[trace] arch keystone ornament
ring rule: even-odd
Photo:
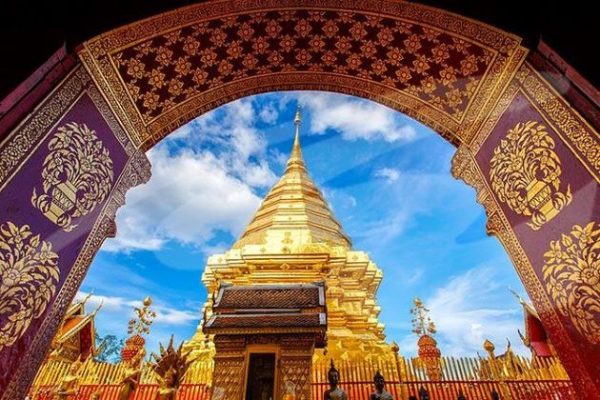
[[[18,226],[10,221],[0,225],[0,350],[14,344],[25,332],[33,320],[43,314],[55,292],[59,280],[58,255],[52,251],[52,244],[46,241],[42,241],[39,234],[34,235],[29,225]]]
[[[44,160],[42,173],[43,183],[43,193],[39,195],[34,187],[31,202],[37,208],[51,221],[67,232],[71,231],[77,226],[72,222],[74,218],[84,216],[91,212],[96,205],[105,200],[112,186],[113,176],[113,165],[108,149],[104,146],[94,131],[84,124],[79,124],[72,122],[58,128],[57,132],[48,144],[49,153]]]
[[[506,136],[495,149],[491,161],[490,177],[492,188],[500,201],[505,203],[514,211],[519,214],[531,217],[531,222],[526,223],[533,229],[538,230],[545,223],[553,218],[567,205],[571,202],[572,196],[569,184],[564,193],[560,191],[561,162],[554,149],[555,143],[543,125],[535,121],[530,121],[523,123],[519,123],[509,130]]]
[[[589,342],[597,345],[600,344],[600,226],[593,221],[584,226],[574,225],[572,230],[567,234],[562,234],[560,240],[550,241],[550,249],[544,254],[545,262],[543,269],[543,275],[548,292],[557,305],[561,314],[569,318],[578,330]]]

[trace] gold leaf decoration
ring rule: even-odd
[[[0,225],[0,350],[14,344],[25,332],[33,320],[41,316],[55,293],[60,273],[57,263],[58,255],[52,251],[52,246],[50,242],[40,241],[40,235],[34,235],[30,229],[29,225],[18,226],[11,222]]]
[[[33,189],[32,204],[41,211],[50,220],[67,232],[71,231],[76,225],[72,223],[73,218],[84,216],[93,210],[95,206],[104,200],[110,191],[113,179],[113,163],[108,150],[97,136],[94,130],[89,129],[85,124],[79,124],[72,122],[59,128],[48,144],[49,153],[44,160],[42,173],[43,183],[43,193],[38,195],[36,188]]]
[[[506,136],[494,150],[493,156],[490,162],[490,177],[492,189],[500,201],[508,205],[512,210],[518,214],[531,217],[531,221],[527,223],[533,230],[538,230],[544,224],[556,216],[560,210],[571,202],[572,196],[569,185],[564,193],[560,191],[561,161],[554,150],[555,144],[554,139],[549,135],[545,126],[535,121],[531,121],[524,123],[519,123],[513,128],[509,130]]]
[[[584,226],[574,225],[572,231],[568,234],[562,234],[560,240],[550,241],[550,249],[544,254],[545,264],[542,271],[547,290],[562,315],[571,319],[576,329],[591,343],[600,345],[600,226],[591,222]]]

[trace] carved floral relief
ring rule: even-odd
[[[494,150],[490,163],[490,178],[492,189],[500,201],[505,204],[518,214],[532,218],[527,224],[534,230],[538,230],[547,222],[556,216],[572,199],[570,184],[561,192],[561,161],[554,150],[555,144],[554,139],[549,135],[545,126],[535,121],[529,121],[524,123],[519,123],[507,132],[506,136]]]
[[[60,127],[47,146],[50,151],[43,163],[42,176],[43,180],[41,194],[34,187],[31,202],[37,208],[51,221],[67,232],[73,230],[77,225],[73,223],[73,219],[84,216],[91,212],[95,206],[105,200],[111,188],[113,180],[113,163],[108,150],[97,136],[95,131],[82,124],[72,122]]]
[[[543,278],[546,284],[547,291],[556,304],[560,313],[571,320],[576,329],[591,343],[600,345],[600,226],[593,221],[584,226],[574,225],[569,234],[562,234],[560,239],[551,241],[549,250],[544,254]]]
[[[17,226],[10,221],[0,225],[0,350],[15,343],[25,332],[33,320],[41,316],[46,309],[50,299],[54,296],[59,279],[58,256],[53,250],[50,242],[41,240],[39,234],[35,235],[28,225]]]

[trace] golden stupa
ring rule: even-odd
[[[314,362],[331,358],[346,360],[382,358],[393,357],[392,348],[385,342],[384,325],[377,320],[380,310],[376,300],[376,293],[383,276],[381,269],[373,262],[365,252],[353,250],[351,241],[337,221],[322,194],[310,177],[303,159],[300,143],[301,114],[299,109],[295,117],[295,136],[292,151],[283,176],[271,189],[245,230],[230,250],[209,257],[202,278],[208,293],[204,311],[204,321],[211,317],[214,298],[220,284],[229,283],[236,285],[297,284],[321,281],[326,285],[327,326],[327,345],[325,350],[315,350]],[[201,323],[192,339],[186,343],[186,349],[201,358],[214,354],[211,340],[202,333]]]

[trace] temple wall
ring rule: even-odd
[[[242,400],[244,397],[244,385],[246,369],[246,365],[245,348],[246,342],[244,338],[240,336],[219,336],[215,338],[216,354],[214,360],[213,385],[212,400]]]

